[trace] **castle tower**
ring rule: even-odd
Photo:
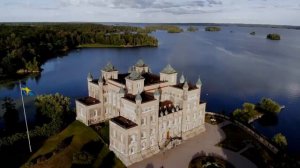
[[[118,77],[118,72],[116,68],[109,62],[108,62],[106,66],[105,65],[104,69],[101,70],[101,74],[103,74],[100,76],[106,80],[109,79],[117,79]]]
[[[175,69],[169,64],[160,72],[160,80],[163,81],[168,81],[170,85],[175,85],[177,82],[177,73]]]
[[[180,78],[180,83],[184,83],[185,82],[185,78],[183,74],[183,72]]]
[[[149,71],[149,69],[148,64],[147,66],[141,58],[140,60],[138,60],[136,64],[134,66],[135,71],[139,72],[140,73],[148,73]]]
[[[93,80],[93,77],[91,73],[89,72],[87,77],[87,81],[90,82]]]
[[[200,78],[199,76],[196,84],[196,85],[199,89],[202,85],[202,83]]]
[[[125,78],[126,82],[126,87],[128,91],[128,93],[135,95],[139,92],[140,94],[143,91],[144,87],[144,80],[145,80],[143,76],[138,72],[134,71],[133,71]]]

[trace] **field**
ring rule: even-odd
[[[86,126],[79,121],[75,121],[68,126],[68,127],[58,134],[49,138],[37,152],[32,155],[28,161],[23,167],[31,166],[36,167],[51,167],[55,168],[62,167],[125,167],[120,160],[115,157],[114,153],[109,150],[107,145],[103,142],[98,134],[91,128]]]

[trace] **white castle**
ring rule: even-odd
[[[76,119],[88,125],[95,124],[109,120],[109,133],[110,143],[109,147],[123,163],[127,166],[151,156],[163,149],[169,149],[179,144],[183,141],[205,131],[204,121],[206,104],[200,103],[201,83],[200,77],[195,85],[188,83],[182,75],[178,84],[177,81],[177,73],[169,64],[160,72],[159,76],[152,73],[149,67],[140,59],[135,65],[130,68],[128,73],[120,74],[116,68],[109,62],[101,71],[101,75],[99,79],[94,79],[90,73],[88,76],[88,97],[83,98],[76,100],[76,111],[77,115]]]

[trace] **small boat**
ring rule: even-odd
[[[279,108],[284,109],[285,107],[285,105],[283,105]]]

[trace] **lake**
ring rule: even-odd
[[[195,82],[200,75],[203,84],[202,89],[201,99],[207,103],[207,111],[231,113],[236,108],[241,107],[244,102],[250,102],[255,103],[259,102],[262,97],[270,97],[286,107],[281,112],[271,123],[261,122],[257,122],[253,123],[254,127],[266,136],[270,137],[279,132],[283,133],[287,137],[290,151],[294,153],[300,153],[300,133],[297,127],[300,121],[300,31],[291,29],[264,28],[228,26],[222,27],[222,31],[218,32],[205,32],[200,25],[198,32],[185,32],[177,34],[170,34],[163,31],[158,31],[152,34],[159,39],[159,48],[120,48],[82,49],[78,51],[72,51],[66,56],[49,60],[42,67],[44,70],[41,74],[40,78],[34,79],[27,79],[26,84],[38,94],[46,94],[58,92],[72,98],[72,103],[74,103],[74,99],[82,97],[87,95],[87,73],[91,71],[94,77],[98,78],[101,69],[109,60],[120,72],[127,72],[129,67],[134,64],[141,58],[151,67],[153,73],[157,73],[163,69],[169,62],[178,71],[178,77],[183,73],[189,81]],[[0,96],[1,100],[6,95],[18,100],[18,106],[21,113],[20,104],[20,95],[18,86],[13,87],[0,87]],[[33,98],[25,98],[26,104],[29,108],[28,112],[29,118],[32,121],[34,117],[34,110],[30,110],[33,105]],[[282,40],[278,41],[272,41],[265,38],[268,33],[280,33]],[[253,31],[257,32],[255,36],[248,34]]]

